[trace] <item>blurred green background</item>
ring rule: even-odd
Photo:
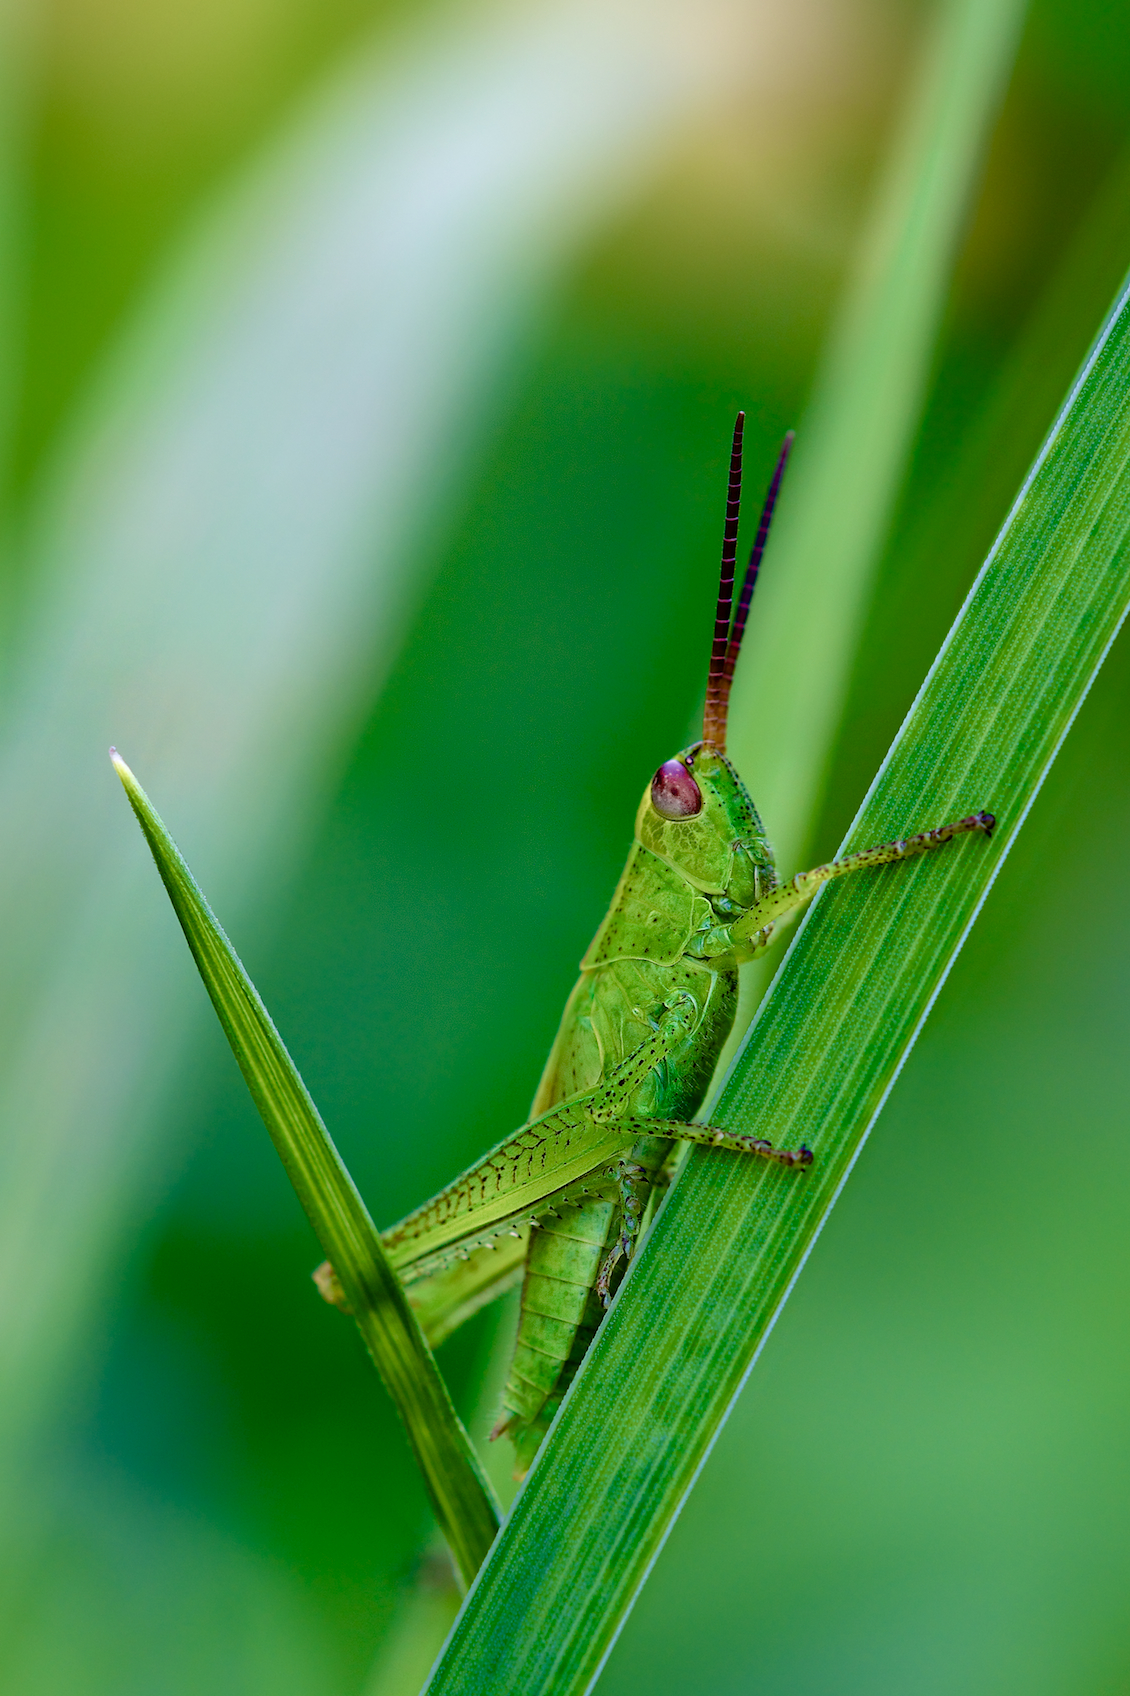
[[[618,875],[642,781],[684,737],[701,694],[732,412],[748,407],[748,465],[760,484],[784,427],[801,420],[876,173],[932,9],[893,0],[806,0],[801,6],[373,5],[360,0],[60,0],[7,13],[2,282],[7,414],[4,766],[7,949],[0,1345],[2,1687],[13,1696],[384,1696],[413,1689],[448,1600],[407,1445],[351,1327],[319,1302],[307,1275],[319,1254],[211,1019],[103,755],[118,738],[222,913],[376,1216],[391,1222],[523,1117],[577,963]],[[1114,1694],[1130,1690],[1130,1272],[1125,1019],[1130,898],[1122,870],[1130,810],[1130,668],[1123,641],[1097,684],[814,1256],[599,1682],[607,1692]],[[1093,0],[1035,0],[967,214],[930,377],[808,856],[833,853],[1130,261],[1130,39],[1122,9]],[[480,1405],[495,1320],[486,1314],[443,1348],[442,1363],[469,1418]],[[349,294],[353,248],[384,230],[370,294]],[[400,400],[379,429],[339,373]],[[262,446],[243,421],[302,412]]]

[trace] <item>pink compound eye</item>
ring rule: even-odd
[[[702,808],[702,795],[695,780],[680,759],[671,759],[660,766],[653,779],[651,787],[651,801],[657,812],[669,819],[687,818],[698,814]]]

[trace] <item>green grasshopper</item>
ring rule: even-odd
[[[729,693],[770,523],[792,442],[787,435],[769,487],[737,607],[733,610],[744,413],[734,428],[720,579],[701,740],[661,764],[640,800],[632,848],[609,909],[582,961],[526,1124],[429,1201],[381,1235],[431,1341],[436,1342],[522,1276],[523,1290],[515,1350],[494,1435],[508,1434],[515,1445],[516,1477],[523,1477],[611,1301],[679,1145],[700,1144],[781,1163],[802,1173],[813,1155],[693,1121],[735,1018],[739,965],[765,953],[780,929],[827,881],[930,851],[966,832],[991,833],[995,820],[986,812],[845,857],[780,883],[763,823],[725,749]],[[328,1262],[314,1275],[326,1299],[345,1305]]]

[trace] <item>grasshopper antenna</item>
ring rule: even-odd
[[[780,487],[796,434],[790,429],[785,435],[761,514],[758,529],[747,567],[737,611],[735,615],[726,657],[723,703],[727,705],[736,662],[743,638],[753,593],[755,589]]]
[[[744,411],[739,411],[736,418],[733,435],[719,587],[704,716],[703,741],[725,752],[726,707],[725,672],[730,633],[742,475],[742,446],[745,416]]]
[[[795,437],[791,429],[785,435],[762,510],[755,540],[750,556],[732,629],[727,628],[721,664],[716,673],[721,617],[725,594],[727,625],[732,601],[734,544],[729,538],[730,511],[733,505],[736,533],[736,503],[728,502],[726,538],[724,542],[722,574],[708,687],[703,740],[724,753],[728,703],[735,669],[780,487]],[[730,551],[729,585],[727,590],[727,547]],[[740,484],[740,441],[737,429],[734,437],[738,444]],[[733,491],[733,461],[731,475],[731,495]]]

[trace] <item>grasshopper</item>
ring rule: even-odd
[[[507,1433],[514,1442],[517,1478],[523,1477],[611,1301],[680,1145],[699,1144],[793,1167],[800,1182],[813,1154],[694,1122],[735,1017],[739,966],[767,951],[781,927],[830,880],[932,851],[964,833],[991,833],[995,820],[986,812],[859,852],[780,882],[762,820],[725,750],[728,700],[755,584],[793,437],[786,436],[767,494],[736,609],[734,599],[744,414],[738,413],[733,436],[720,579],[701,739],[658,766],[640,801],[631,850],[610,907],[584,957],[525,1125],[381,1237],[432,1342],[438,1341],[478,1308],[522,1277],[522,1297],[516,1344],[494,1437]],[[328,1262],[314,1276],[327,1300],[344,1302]]]

